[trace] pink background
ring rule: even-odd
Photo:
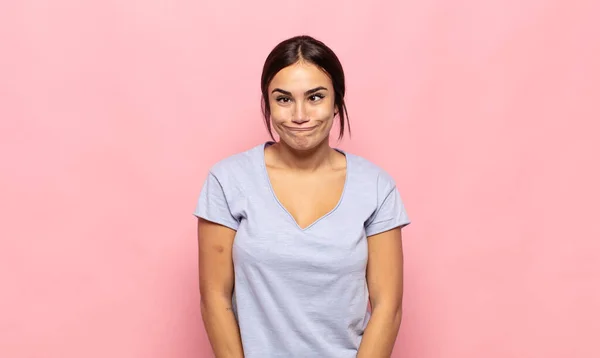
[[[209,357],[210,351],[200,318],[193,208],[206,172],[215,161],[268,139],[259,114],[259,79],[262,63],[272,47],[286,37],[306,32],[325,41],[339,54],[347,72],[349,109],[354,136],[338,145],[385,167],[397,180],[414,224],[405,230],[406,264],[405,316],[394,357],[411,358],[600,358],[600,266],[599,192],[600,174],[600,1],[531,0],[527,1],[242,1],[128,0],[122,1],[22,0],[0,2],[0,285],[0,358]]]

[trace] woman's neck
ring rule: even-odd
[[[275,166],[284,167],[289,169],[301,171],[316,171],[325,167],[334,167],[334,150],[329,146],[328,139],[327,139],[314,148],[302,151],[296,150],[281,141],[278,142],[270,146],[273,155],[271,156],[272,162],[268,164]]]

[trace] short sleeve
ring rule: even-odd
[[[367,221],[365,225],[366,237],[377,234],[399,227],[403,227],[407,225],[411,222],[405,209],[400,193],[393,180],[386,175],[378,177],[377,200],[377,207],[375,211]]]
[[[238,229],[239,223],[231,212],[226,197],[224,189],[215,175],[211,172],[206,179],[203,185],[197,204],[194,215],[198,217],[230,228],[234,230]]]

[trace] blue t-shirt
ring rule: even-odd
[[[346,180],[342,195],[336,207],[306,228],[302,229],[280,203],[274,193],[269,180],[264,158],[264,149],[268,142],[220,161],[212,167],[202,189],[195,212],[196,216],[237,230],[232,251],[235,279],[232,307],[240,329],[245,358],[301,357],[338,358],[355,357],[370,316],[368,309],[369,294],[366,279],[368,252],[367,237],[410,223],[398,190],[393,179],[382,169],[365,159],[340,150],[347,157]]]

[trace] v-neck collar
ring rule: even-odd
[[[306,231],[335,212],[338,209],[342,202],[346,193],[349,181],[350,175],[351,160],[349,154],[342,150],[337,148],[332,148],[344,155],[346,159],[346,171],[343,189],[339,199],[337,203],[330,211],[318,218],[307,226],[303,228],[301,227],[293,216],[281,202],[277,196],[273,187],[267,170],[265,158],[265,151],[266,147],[276,143],[272,141],[268,141],[261,144],[256,147],[260,160],[261,170],[262,170],[264,179],[274,200],[279,206],[290,218],[296,227],[301,231]]]

